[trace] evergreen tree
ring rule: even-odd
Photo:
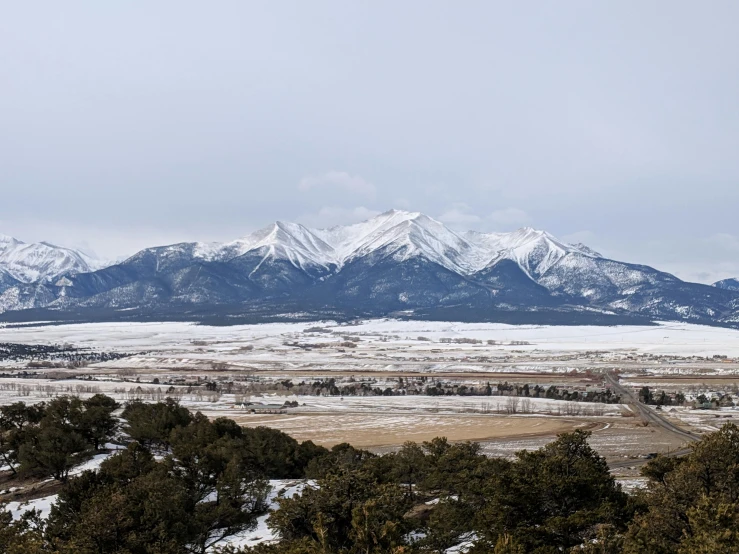
[[[726,424],[720,431],[708,435],[694,445],[692,453],[680,462],[657,458],[645,467],[644,475],[650,478],[646,498],[646,513],[637,516],[631,524],[627,534],[624,549],[625,553],[667,554],[688,548],[697,548],[698,541],[695,537],[700,535],[717,545],[721,544],[723,532],[729,538],[734,532],[734,520],[735,506],[739,501],[739,428],[732,424]],[[707,523],[714,517],[714,525]],[[719,549],[715,552],[731,552]]]
[[[125,430],[131,438],[148,447],[156,446],[161,447],[168,445],[170,434],[177,427],[181,427],[190,423],[192,416],[186,408],[182,407],[174,400],[169,397],[166,401],[153,404],[147,404],[140,401],[135,401],[127,404],[123,412],[122,416],[127,422]]]

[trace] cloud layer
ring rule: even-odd
[[[529,225],[563,237],[588,233],[589,245],[612,256],[666,268],[682,277],[709,280],[736,272],[739,192],[739,110],[735,109],[739,90],[739,3],[721,0],[705,5],[685,0],[659,0],[639,6],[638,18],[630,4],[579,1],[540,6],[472,0],[461,6],[440,0],[372,3],[318,2],[257,3],[225,0],[216,6],[191,2],[70,4],[10,2],[0,18],[0,107],[0,172],[0,234],[86,246],[113,258],[159,241],[232,239],[277,220],[301,220],[323,226],[346,222],[394,207],[424,212],[457,227],[493,231]]]
[[[352,175],[347,172],[331,170],[321,175],[313,176],[307,176],[300,180],[298,187],[302,192],[307,192],[317,188],[333,188],[368,198],[373,200],[376,195],[376,187],[371,183],[357,175]]]

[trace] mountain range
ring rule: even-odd
[[[43,243],[27,244],[9,237],[0,237],[0,309],[6,321],[39,320],[183,319],[222,323],[331,318],[338,319],[386,316],[434,319],[544,323],[620,323],[673,320],[739,327],[739,280],[724,280],[712,286],[686,282],[651,267],[612,260],[581,244],[568,244],[543,231],[525,228],[509,233],[457,232],[421,213],[392,210],[358,224],[313,230],[297,223],[278,222],[238,240],[225,243],[185,243],[147,248],[119,263],[105,264],[74,250]]]

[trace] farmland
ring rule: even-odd
[[[0,329],[1,343],[31,345],[30,356],[0,359],[0,402],[37,401],[60,394],[93,394],[101,391],[121,401],[140,399],[154,401],[173,395],[184,405],[212,417],[227,416],[246,426],[267,425],[329,447],[342,441],[381,451],[411,440],[424,441],[441,434],[452,440],[476,440],[492,453],[508,455],[519,447],[536,448],[561,432],[581,428],[593,431],[592,441],[611,461],[681,448],[683,441],[660,428],[645,426],[629,404],[610,394],[603,377],[606,372],[619,373],[622,383],[636,391],[646,386],[674,393],[680,390],[690,399],[703,394],[730,393],[739,381],[739,331],[675,323],[638,327],[559,327],[372,320],[340,325],[332,322],[213,327],[182,323],[133,323],[9,326]],[[662,411],[669,420],[696,433],[710,431],[739,412],[730,407],[712,411],[697,411],[688,406],[676,406]],[[68,358],[70,350],[83,362],[70,363],[52,358],[54,346]],[[280,414],[251,413],[264,405],[288,406]],[[43,350],[43,360],[33,354]]]

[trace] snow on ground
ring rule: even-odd
[[[268,543],[276,541],[278,537],[275,534],[268,526],[267,523],[270,514],[266,514],[258,518],[256,528],[251,530],[240,533],[226,540],[217,546],[229,545],[239,548],[249,546],[254,546],[260,543]],[[270,480],[269,482],[271,489],[267,499],[270,512],[275,511],[279,506],[276,499],[283,498],[291,498],[296,495],[300,495],[306,487],[315,485],[314,481],[296,480]]]
[[[51,510],[52,504],[56,501],[58,494],[49,496],[27,501],[28,502],[9,502],[5,508],[12,513],[13,519],[16,520],[20,519],[24,513],[36,510],[40,513],[40,517],[44,519],[48,517]]]
[[[469,551],[473,546],[478,537],[477,537],[475,533],[470,533],[463,538],[462,542],[446,550],[444,554],[463,554]]]
[[[187,345],[193,340],[213,341],[218,340],[239,341],[282,336],[287,333],[298,332],[312,324],[281,323],[226,327],[217,327],[203,326],[187,322],[126,322],[124,323],[93,323],[10,327],[5,324],[0,324],[0,342],[8,342],[34,344],[58,344],[69,343],[81,348],[111,349],[127,352],[136,352],[144,350],[167,350],[177,346]]]
[[[738,406],[710,410],[696,409],[688,407],[678,407],[666,408],[664,414],[674,419],[678,419],[681,423],[686,424],[691,428],[702,432],[713,432],[719,430],[725,423],[736,423],[736,419],[739,418],[739,406]]]
[[[646,488],[647,484],[647,478],[638,477],[636,478],[624,478],[616,479],[617,483],[621,485],[624,492],[630,493],[630,494],[639,489]]]
[[[291,413],[312,412],[376,412],[380,407],[385,413],[419,411],[439,413],[506,413],[511,397],[501,396],[433,396],[418,395],[396,396],[326,396],[282,396],[266,394],[262,396],[252,396],[251,401],[258,402],[271,403],[289,401],[297,401],[300,407],[289,410]],[[599,415],[620,415],[625,406],[620,404],[578,403],[541,398],[527,398],[519,397],[516,409],[518,415],[525,415],[527,410],[534,414],[562,413],[575,406],[582,411],[597,411]]]
[[[24,513],[35,509],[40,512],[40,516],[44,519],[49,515],[51,509],[51,505],[55,502],[58,495],[49,496],[23,502],[9,502],[5,508],[12,513],[14,519],[19,519]],[[90,459],[81,464],[74,467],[69,474],[70,477],[79,475],[85,471],[97,471],[102,463],[104,461],[125,447],[115,444],[109,443],[104,446],[110,451],[95,455]]]
[[[717,354],[739,356],[739,330],[669,322],[664,322],[654,326],[559,326],[511,325],[492,323],[472,323],[407,321],[380,319],[364,321],[357,325],[338,325],[332,322],[275,323],[226,327],[211,327],[182,322],[116,323],[99,323],[16,327],[0,324],[0,342],[43,344],[71,343],[77,346],[126,352],[163,351],[179,348],[194,352],[197,348],[193,341],[217,342],[215,348],[226,351],[243,344],[258,343],[279,345],[287,337],[294,337],[309,328],[321,326],[339,333],[364,335],[362,339],[379,341],[382,336],[395,335],[394,343],[418,345],[415,339],[421,335],[437,343],[443,338],[463,338],[499,341],[497,348],[530,352],[543,349],[552,351],[605,350],[635,350],[644,353],[711,356]],[[528,345],[509,344],[516,341],[532,343]],[[316,340],[325,340],[319,335]]]
[[[111,451],[95,455],[84,463],[74,467],[70,472],[70,476],[78,475],[86,471],[97,471],[105,460],[116,454],[118,450],[123,450],[124,446],[114,445],[110,445],[114,447]]]
[[[236,547],[252,546],[264,542],[272,542],[278,539],[267,524],[269,513],[259,517],[255,528],[236,535],[225,541],[217,546],[230,545]],[[270,480],[269,483],[271,488],[267,499],[270,512],[279,508],[277,501],[280,498],[291,498],[295,495],[300,495],[306,486],[314,486],[315,482],[302,480]],[[45,519],[49,516],[52,506],[59,495],[51,495],[49,496],[23,502],[11,502],[4,508],[12,513],[13,519],[17,520],[21,518],[24,513],[37,510],[41,518]],[[79,473],[84,470],[79,466],[74,473]],[[95,469],[89,464],[83,469]]]
[[[287,401],[298,401],[298,407],[289,409],[290,414],[315,413],[377,413],[379,409],[385,415],[421,413],[456,414],[485,413],[508,413],[511,400],[506,396],[436,396],[416,395],[394,396],[324,396],[272,394],[252,394],[247,400],[256,404],[282,404]],[[122,383],[118,381],[105,381],[83,382],[72,380],[7,378],[0,381],[0,405],[9,404],[20,400],[28,404],[45,401],[59,394],[77,394],[83,398],[98,392],[109,395],[121,403],[131,399],[131,390],[136,390],[137,383]],[[570,402],[541,398],[519,398],[516,407],[516,414],[579,415],[616,416],[622,413],[624,406],[620,404],[607,404],[584,402]],[[246,409],[235,406],[236,398],[234,394],[223,394],[212,399],[205,395],[184,394],[180,401],[182,405],[192,410],[227,416],[248,413]],[[146,389],[168,390],[168,385],[141,384]],[[23,396],[19,396],[18,388],[24,386],[29,388]],[[93,389],[76,388],[80,383]]]

